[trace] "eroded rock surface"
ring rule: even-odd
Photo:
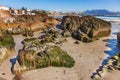
[[[2,29],[0,29],[0,66],[1,64],[9,55],[14,49],[15,43],[13,38],[11,34],[10,34],[6,31]]]
[[[64,16],[62,20],[62,21],[61,25],[63,30],[65,31],[69,31],[71,33],[72,37],[83,42],[90,42],[100,38],[101,37],[105,37],[110,35],[111,29],[111,23],[97,18],[90,16],[85,16],[81,17],[75,16]]]
[[[53,66],[54,67],[66,67],[70,68],[74,66],[75,62],[73,58],[67,54],[68,53],[64,51],[58,46],[57,46],[58,44],[57,43],[61,42],[62,44],[61,40],[59,41],[58,37],[61,35],[57,32],[53,30],[47,30],[49,31],[45,31],[45,33],[38,38],[27,38],[22,41],[23,45],[24,45],[23,49],[19,50],[18,55],[18,62],[22,68],[23,65],[24,67],[24,69],[28,70],[32,69],[41,68]],[[13,72],[16,74],[16,73],[20,73],[24,71],[26,71],[21,68],[21,72],[20,69],[14,68]],[[60,35],[57,35],[58,34]]]

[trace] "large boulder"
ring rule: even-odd
[[[92,16],[85,16],[81,17],[77,16],[64,16],[61,23],[62,28],[64,31],[68,31],[71,32],[73,38],[77,39],[84,42],[90,42],[95,40],[101,37],[105,37],[110,35],[111,29],[111,23],[100,19],[98,18],[96,18]]]
[[[38,68],[42,68],[51,66],[58,67],[66,67],[70,68],[73,67],[75,62],[73,58],[71,57],[64,51],[59,47],[55,46],[50,46],[52,47],[47,47],[45,50],[38,52],[34,50],[20,50],[18,54],[18,61],[21,66],[26,66],[28,70],[29,69]]]

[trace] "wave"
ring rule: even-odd
[[[107,21],[114,22],[120,22],[120,17],[110,17],[100,16],[96,16],[96,17]]]

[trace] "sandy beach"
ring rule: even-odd
[[[116,34],[114,34],[120,30],[120,26],[119,26],[115,24],[113,25],[112,26],[112,32],[110,36],[109,37],[101,38],[101,39],[94,42],[88,43],[84,43],[80,42],[80,44],[74,44],[75,40],[71,38],[67,38],[67,42],[63,44],[62,44],[61,48],[64,50],[71,56],[75,59],[75,63],[76,62],[74,67],[72,68],[58,68],[52,67],[41,69],[33,70],[25,72],[23,75],[27,80],[34,80],[32,79],[37,80],[90,80],[90,76],[91,76],[93,72],[95,72],[102,63],[104,59],[110,55],[109,53],[106,53],[106,51],[110,51],[112,50],[111,48],[106,46],[107,44],[111,44],[109,42],[109,40],[116,39]],[[107,43],[105,40],[109,39]],[[110,79],[106,79],[104,80],[108,80]],[[113,47],[115,47],[114,45]]]
[[[116,34],[114,34],[120,30],[120,26],[114,24],[113,26],[112,24],[112,32],[110,36],[109,37],[105,37],[98,40],[90,43],[86,43],[80,42],[80,44],[74,44],[75,40],[71,38],[72,37],[67,38],[67,42],[63,43],[60,47],[65,51],[71,56],[74,58],[75,62],[75,63],[74,67],[70,68],[64,68],[52,67],[44,68],[40,69],[32,70],[25,72],[22,76],[27,80],[90,80],[90,76],[95,72],[102,63],[105,58],[109,56],[109,54],[105,52],[113,50],[105,45],[110,44],[109,40],[107,43],[105,40],[110,39],[108,40],[115,39],[116,39]],[[11,58],[15,58],[17,54],[17,52],[16,52],[12,54],[11,55],[7,60],[6,59],[0,67],[0,77],[2,77],[8,80],[13,80],[11,79],[15,76],[11,73],[10,69],[11,65],[10,60]],[[17,51],[22,48],[22,46],[21,41],[25,38],[19,35],[18,36],[14,36],[15,41],[16,45],[15,50]],[[103,76],[106,78],[102,80],[110,80],[107,76],[111,75],[111,73],[108,73],[110,74],[107,73]],[[116,71],[112,72],[112,73],[114,73],[118,74],[119,73]],[[35,35],[36,38],[39,35]],[[1,75],[4,73],[5,73],[5,75]],[[37,34],[40,32],[36,33]],[[110,79],[112,80],[114,79]],[[118,76],[119,78],[119,75]]]

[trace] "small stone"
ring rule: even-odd
[[[73,43],[78,44],[79,44],[79,41],[76,41]]]
[[[2,75],[7,75],[4,73],[2,73]]]

